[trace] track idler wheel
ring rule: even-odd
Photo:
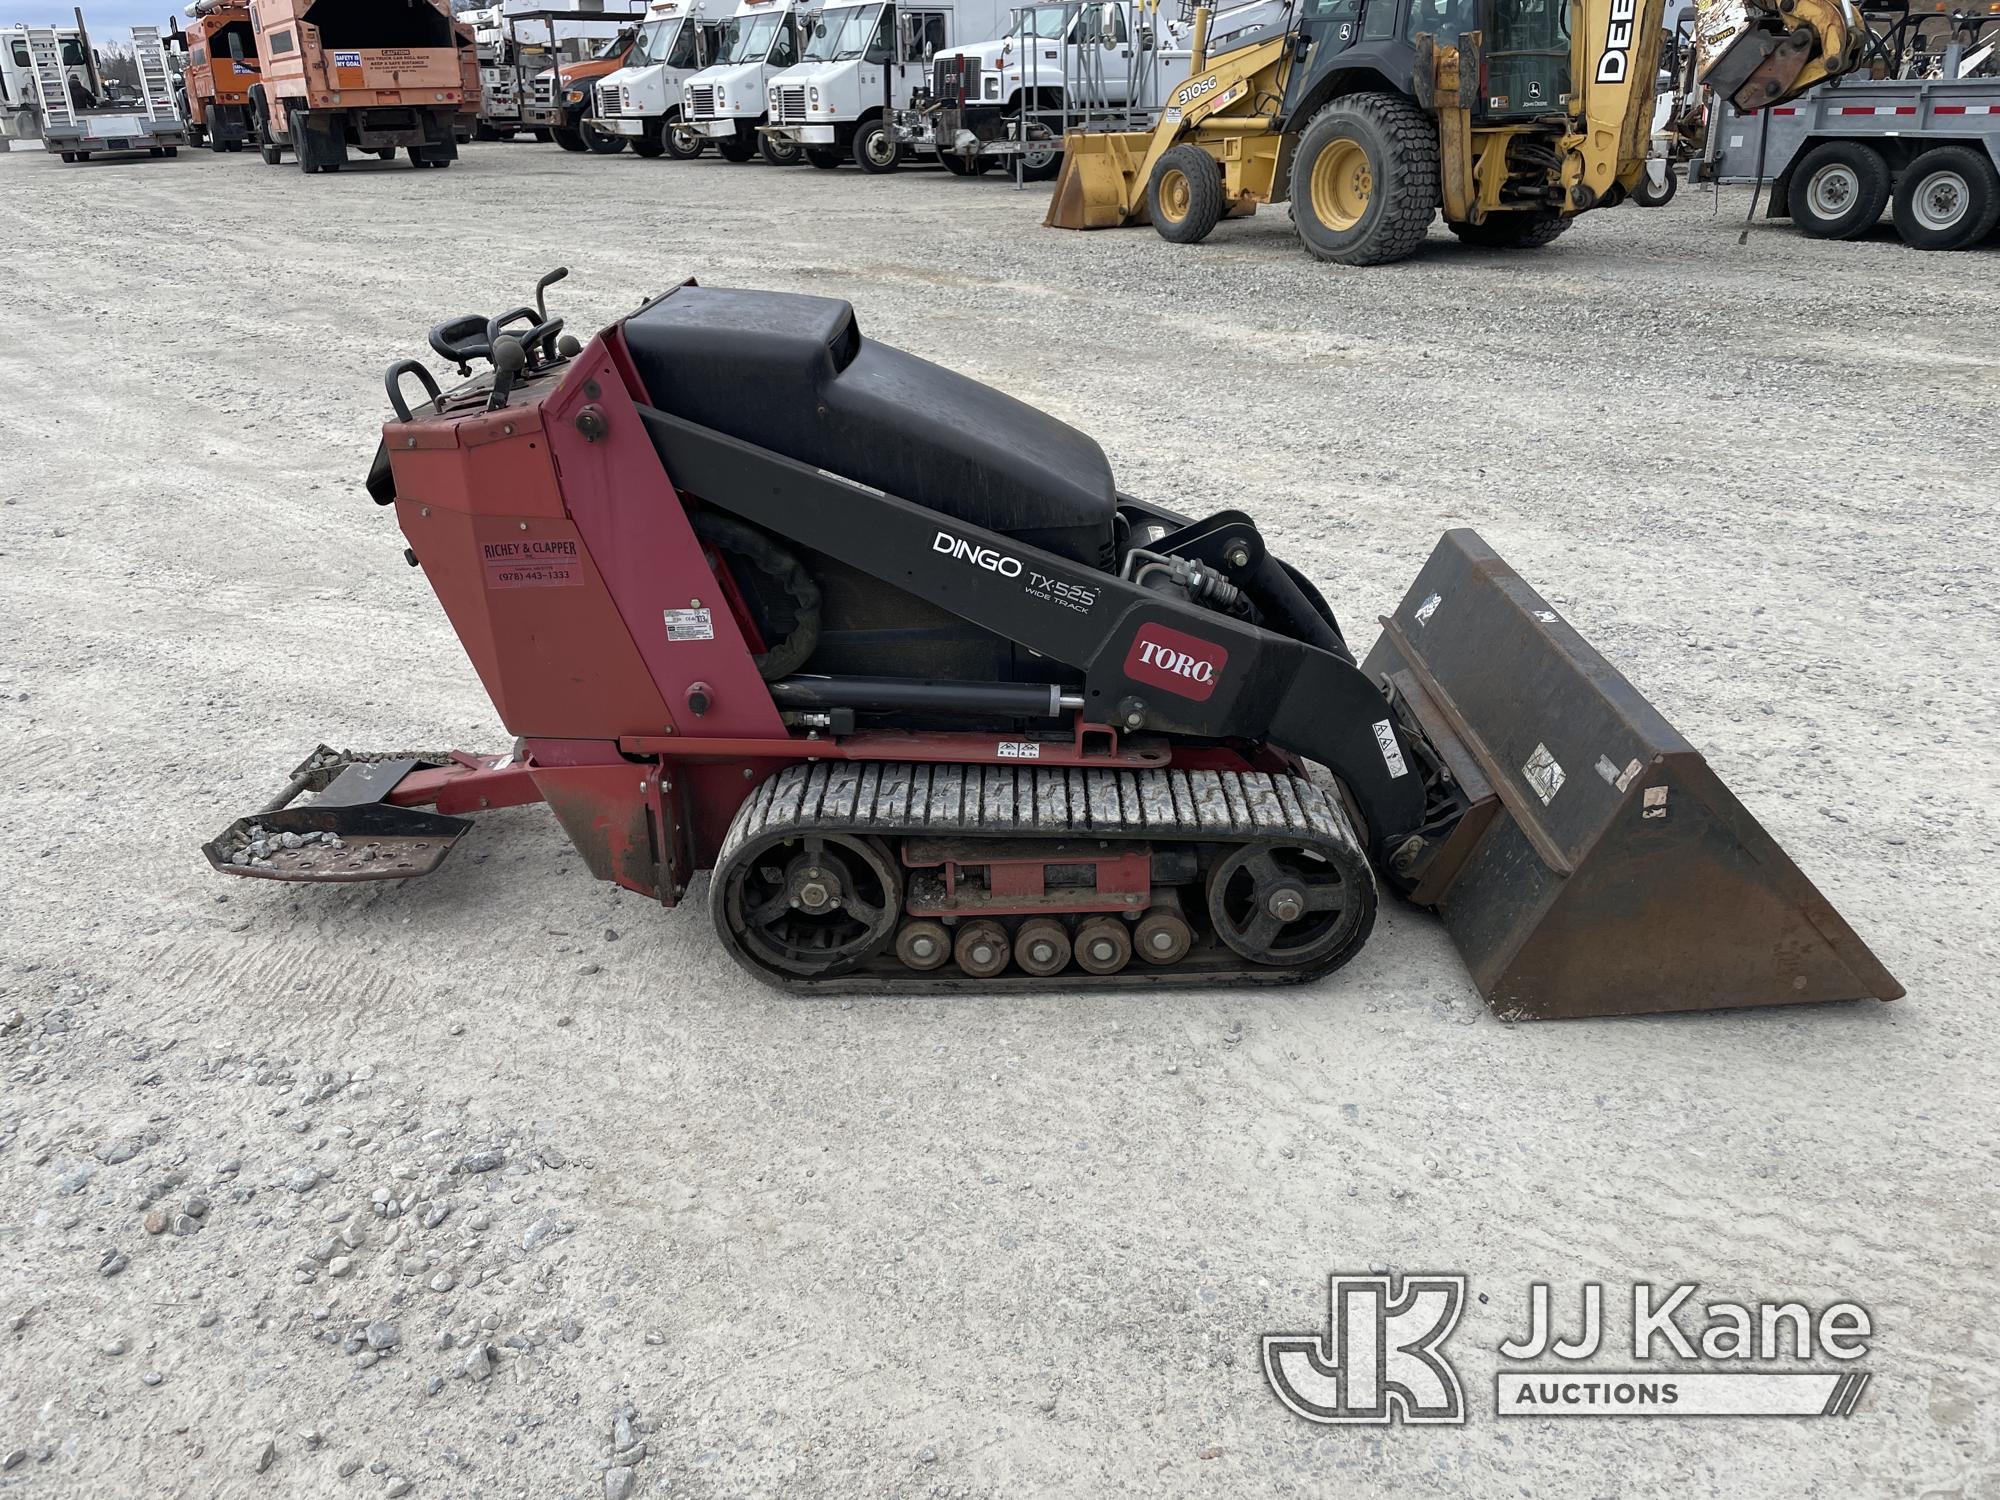
[[[1272,842],[1259,842],[1237,849],[1213,867],[1208,884],[1209,915],[1218,935],[1235,952],[1251,962],[1290,966],[1308,965],[1348,945],[1370,908],[1369,893],[1353,891],[1339,869],[1316,851]]]
[[[732,931],[750,954],[774,970],[802,977],[821,977],[843,972],[869,959],[890,941],[902,904],[902,878],[898,863],[879,840],[838,833],[778,836],[735,862],[725,897],[725,912]]]
[[[908,967],[922,971],[934,970],[949,961],[952,955],[952,940],[947,930],[937,921],[917,920],[906,923],[898,932],[895,942],[896,955]]]
[[[1013,948],[1015,963],[1027,973],[1039,977],[1049,977],[1059,973],[1068,965],[1072,952],[1072,942],[1068,931],[1061,922],[1048,918],[1035,918],[1024,923],[1016,934]]]
[[[960,928],[954,947],[954,953],[960,968],[969,976],[982,979],[995,977],[1006,969],[1011,955],[1011,947],[1005,930],[997,922],[981,919],[966,923]]]
[[[1078,930],[1074,946],[1076,961],[1086,972],[1097,975],[1111,975],[1124,968],[1132,955],[1132,942],[1125,923],[1118,917],[1097,916],[1083,923]]]

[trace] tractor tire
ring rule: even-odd
[[[1632,201],[1645,208],[1657,208],[1666,206],[1677,194],[1679,179],[1670,166],[1666,170],[1664,187],[1656,190],[1652,186],[1650,176],[1643,175],[1631,195]]]
[[[551,127],[551,138],[564,151],[574,153],[583,153],[588,150],[581,130],[577,128],[561,127]]]
[[[626,146],[626,138],[585,125],[581,132],[585,148],[592,154],[608,155],[622,152]]]
[[[757,151],[767,164],[778,167],[797,166],[803,159],[803,149],[797,144],[781,144],[771,135],[763,134],[758,136]]]
[[[666,121],[662,119],[648,122],[642,129],[642,134],[631,141],[632,149],[637,156],[646,159],[657,159],[666,154],[665,129]]]
[[[1548,245],[1568,230],[1571,220],[1557,213],[1545,212],[1499,212],[1481,223],[1457,222],[1447,224],[1450,231],[1464,244],[1472,247],[1494,249],[1534,249]]]
[[[1160,236],[1171,242],[1190,245],[1205,239],[1219,221],[1226,207],[1221,167],[1209,153],[1189,143],[1170,148],[1158,161],[1148,185],[1147,198],[1152,221]]]
[[[865,173],[884,174],[894,172],[901,165],[902,151],[885,121],[878,117],[863,123],[857,128],[853,143],[853,158]]]
[[[814,168],[825,170],[838,169],[848,158],[836,148],[820,146],[809,146],[805,148],[805,160]]]
[[[716,142],[718,152],[725,161],[738,164],[747,163],[756,153],[757,148],[749,142],[737,137],[732,137]]]
[[[1847,240],[1865,234],[1877,224],[1891,196],[1891,171],[1884,157],[1874,148],[1857,142],[1833,141],[1814,147],[1791,169],[1786,205],[1796,226],[1809,237]]]
[[[1408,258],[1422,244],[1440,205],[1439,146],[1435,123],[1414,102],[1395,94],[1372,92],[1343,96],[1319,110],[1301,135],[1292,164],[1293,220],[1303,246],[1317,259],[1353,266],[1379,265]]]
[[[1892,215],[1897,231],[1905,242],[1918,249],[1941,251],[1960,250],[1981,243],[2000,221],[2000,175],[1984,151],[1962,146],[1941,146],[1922,153],[1900,176],[1893,195]]]

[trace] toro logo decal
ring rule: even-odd
[[[1147,623],[1136,632],[1124,664],[1124,674],[1133,681],[1148,683],[1191,700],[1202,701],[1211,697],[1226,665],[1229,653],[1221,646],[1155,623]]]

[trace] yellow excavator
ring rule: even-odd
[[[1357,266],[1393,262],[1414,253],[1440,209],[1451,232],[1470,244],[1502,248],[1545,246],[1564,231],[1576,213],[1621,202],[1645,173],[1662,41],[1663,0],[1287,0],[1275,22],[1208,47],[1216,10],[1206,2],[1195,9],[1190,73],[1168,96],[1156,127],[1141,131],[1072,130],[1045,224],[1088,230],[1150,222],[1171,242],[1197,243],[1223,218],[1249,215],[1261,204],[1287,201],[1304,248],[1320,259]],[[1700,81],[1744,110],[1776,105],[1857,65],[1866,30],[1852,0],[1700,0],[1695,31]]]

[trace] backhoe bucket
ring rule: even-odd
[[[1149,223],[1144,184],[1136,178],[1153,141],[1153,132],[1114,132],[1070,130],[1065,137],[1063,161],[1044,221],[1045,226],[1069,229],[1095,229]]]
[[[1393,862],[1415,884],[1412,899],[1437,909],[1486,1000],[1505,1019],[1546,1019],[1902,996],[1903,989],[1686,739],[1471,530],[1454,530],[1441,540],[1364,663],[1369,676],[1387,685],[1407,725],[1435,753],[1465,811],[1441,842],[1400,851]]]

